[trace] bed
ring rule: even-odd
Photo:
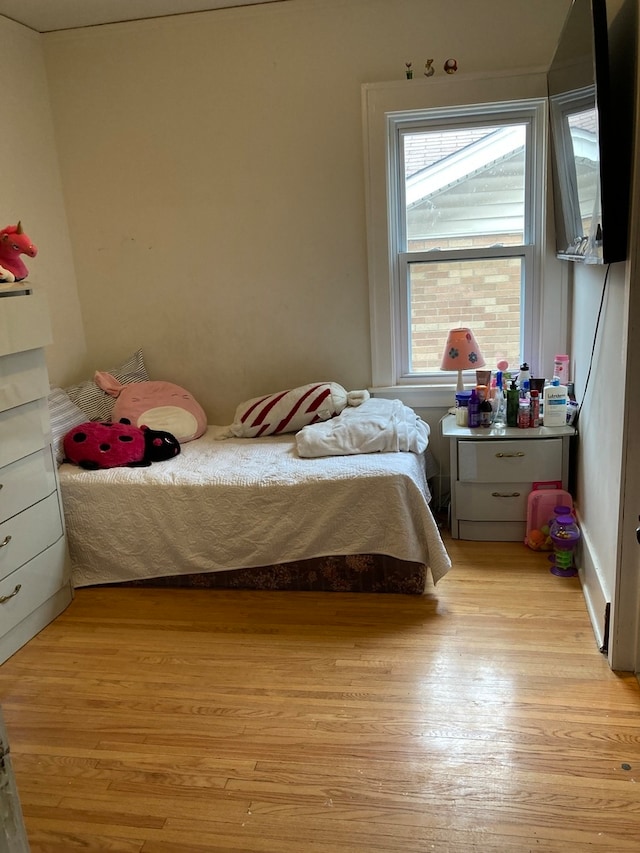
[[[386,592],[423,593],[430,576],[435,584],[450,570],[450,560],[431,511],[424,453],[404,452],[361,453],[317,458],[300,458],[294,434],[220,440],[220,429],[210,425],[202,437],[184,444],[180,456],[146,467],[88,471],[65,462],[58,468],[75,587],[112,583],[290,589],[323,589]]]

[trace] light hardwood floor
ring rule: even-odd
[[[78,850],[141,853],[397,853],[410,851],[582,853],[640,850],[640,688],[634,675],[611,672],[593,637],[578,581],[551,576],[546,557],[519,544],[448,542],[455,569],[424,597],[347,594],[118,589],[80,589],[70,609],[0,668],[0,694],[32,853],[73,853]]]

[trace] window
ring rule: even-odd
[[[535,373],[544,376],[545,354],[565,340],[566,285],[560,272],[555,282],[557,303],[551,338],[541,331],[550,307],[543,308],[545,269],[551,262],[545,254],[547,100],[537,92],[546,91],[544,77],[529,75],[529,84],[519,88],[517,79],[469,83],[469,90],[478,90],[478,100],[467,98],[463,106],[447,106],[452,87],[428,82],[402,91],[396,83],[365,87],[368,225],[371,305],[373,385],[407,389],[452,385],[452,376],[438,370],[449,329],[458,326],[471,326],[489,367],[506,358],[516,370],[522,359],[531,362]],[[488,100],[483,93],[502,94],[510,89],[527,91],[527,98],[504,97]],[[415,108],[406,108],[407,101],[417,102]]]
[[[590,256],[602,235],[600,231],[601,215],[599,185],[600,167],[597,128],[598,116],[595,104],[594,87],[551,97],[551,119],[556,149],[558,187],[561,199],[560,207],[566,220],[560,223],[564,239],[558,248],[570,255]]]
[[[540,253],[540,218],[536,210],[543,196],[542,175],[536,150],[544,143],[537,125],[544,124],[545,101],[420,111],[388,116],[390,177],[389,195],[393,211],[391,245],[395,257],[393,289],[398,293],[399,350],[398,355],[399,379],[421,378],[438,371],[448,330],[459,325],[472,327],[488,365],[504,359],[517,368],[529,350],[524,306],[535,301],[537,257]]]

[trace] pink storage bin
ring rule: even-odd
[[[554,550],[547,530],[543,531],[554,517],[554,509],[559,506],[568,507],[573,513],[573,501],[569,492],[562,489],[560,481],[551,481],[533,483],[533,488],[528,497],[527,509],[526,533],[523,543],[533,550]]]

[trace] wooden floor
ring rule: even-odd
[[[511,852],[640,851],[640,688],[634,676],[612,673],[596,645],[577,580],[551,576],[546,557],[519,544],[448,542],[455,569],[424,597],[352,594],[118,589],[80,589],[70,609],[0,668],[0,696],[32,852],[116,851],[123,853],[342,853]]]

